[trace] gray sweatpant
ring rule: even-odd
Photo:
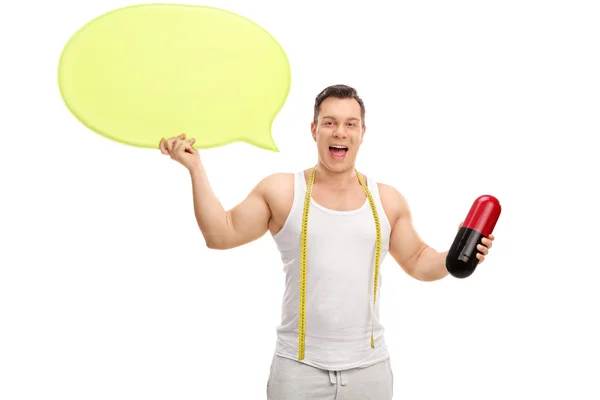
[[[359,368],[342,371],[329,371],[316,368],[294,360],[274,355],[267,385],[267,400],[391,400],[393,393],[393,375],[389,359],[366,368]]]

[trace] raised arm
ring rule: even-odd
[[[430,247],[422,240],[413,225],[411,212],[405,197],[394,188],[388,185],[380,184],[380,190],[382,201],[392,228],[389,253],[410,277],[423,281],[433,281],[441,279],[448,275],[445,265],[445,259],[447,252],[441,253]]]
[[[230,210],[226,211],[219,200],[215,195],[209,183],[206,172],[201,164],[190,171],[192,181],[194,208],[195,216],[199,227],[205,239],[207,246],[212,249],[228,249],[240,246],[262,237],[267,232],[271,213],[270,209],[266,200],[266,191],[269,181],[268,177],[259,182],[242,202]]]
[[[231,210],[226,211],[212,190],[205,170],[198,153],[193,147],[194,139],[186,140],[186,135],[182,135],[168,139],[162,139],[159,146],[162,154],[168,155],[188,169],[192,181],[194,212],[198,225],[204,237],[207,247],[214,249],[227,249],[243,245],[259,238],[267,232],[271,211],[266,200],[267,188],[272,179],[266,178],[258,184],[242,202]]]

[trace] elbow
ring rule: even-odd
[[[423,273],[419,274],[415,273],[412,277],[422,282],[434,282],[443,279],[449,274],[445,271],[435,271],[437,272]]]
[[[205,238],[205,243],[207,247],[207,248],[215,250],[224,250],[229,248],[225,240],[214,238]]]
[[[230,241],[226,235],[220,234],[204,234],[205,243],[207,248],[215,250],[223,250],[228,249],[232,247]]]
[[[422,282],[434,282],[440,280],[444,278],[449,274],[445,266],[445,263],[437,264],[433,264],[424,266],[422,265],[414,269],[410,275],[414,278]]]
[[[421,268],[412,268],[407,271],[408,275],[414,279],[415,279],[422,282],[430,282],[434,280],[435,280],[432,275],[428,271],[424,270]]]
[[[205,243],[207,248],[210,249],[218,249],[219,246],[217,242],[213,240],[205,238]]]
[[[411,264],[411,275],[416,279],[423,282],[432,282],[440,280],[446,277],[448,273],[445,263],[446,253],[440,253],[430,247],[425,245]]]

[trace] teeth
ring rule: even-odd
[[[334,145],[330,147],[342,149],[347,149],[347,147],[345,146]]]

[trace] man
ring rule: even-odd
[[[160,141],[160,151],[188,168],[192,179],[195,216],[208,247],[212,249],[229,249],[246,244],[261,237],[269,230],[275,240],[285,267],[286,285],[282,308],[282,320],[277,329],[277,343],[267,386],[268,400],[310,399],[387,400],[392,399],[393,377],[379,314],[379,266],[388,252],[410,276],[423,281],[439,280],[446,276],[445,259],[447,252],[441,253],[428,246],[414,230],[407,201],[395,188],[375,181],[355,171],[355,160],[366,130],[364,103],[352,87],[336,85],[325,89],[316,98],[311,132],[317,146],[318,162],[316,166],[294,174],[277,173],[264,178],[239,205],[227,211],[214,195],[197,151],[192,148],[195,139],[186,140],[185,135]],[[482,262],[494,240],[492,235],[480,244],[478,258]]]

